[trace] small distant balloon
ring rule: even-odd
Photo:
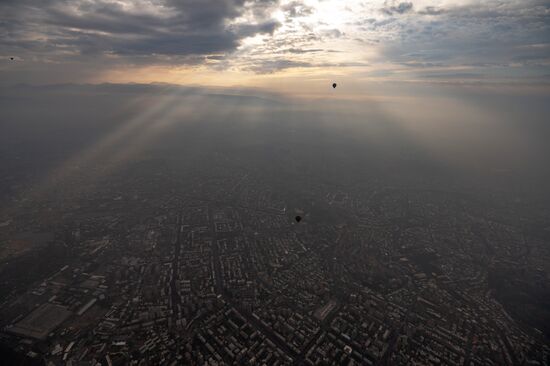
[[[333,83],[332,86],[334,88],[338,87],[337,86],[337,83]]]
[[[10,57],[10,60],[14,60],[14,57]]]
[[[295,219],[298,224],[302,219],[301,216],[296,216]]]

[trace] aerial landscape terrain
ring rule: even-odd
[[[324,1],[228,0],[180,1],[48,1],[41,5],[23,0],[0,2],[0,358],[5,365],[537,365],[550,365],[550,22],[550,5],[543,1]]]

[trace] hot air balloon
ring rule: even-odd
[[[302,219],[301,216],[296,216],[295,219],[298,224],[301,220]]]
[[[334,82],[332,85],[333,88],[336,88],[337,86],[336,82],[335,84]]]

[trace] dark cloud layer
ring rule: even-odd
[[[54,57],[59,55],[77,57],[81,55],[136,55],[140,56],[163,55],[183,57],[233,51],[243,38],[262,33],[272,33],[279,24],[267,16],[268,9],[276,4],[276,0],[164,0],[127,2],[123,4],[106,0],[87,1],[83,0],[48,0],[39,2],[26,0],[0,2],[0,46],[4,52],[8,51],[14,54],[31,53],[35,56]],[[245,25],[229,24],[247,12],[251,13],[251,20]]]

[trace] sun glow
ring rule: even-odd
[[[311,16],[311,20],[326,24],[329,27],[339,28],[346,25],[353,13],[351,9],[358,7],[359,1],[346,1],[346,2],[335,0],[328,1],[310,1],[312,7],[316,8],[316,10]]]

